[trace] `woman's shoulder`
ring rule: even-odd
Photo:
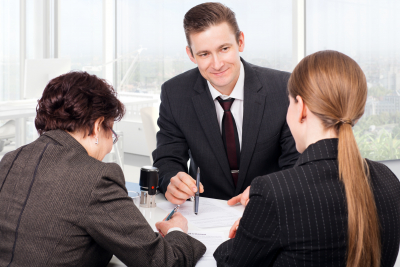
[[[382,163],[366,159],[366,161],[368,165],[368,170],[372,181],[375,185],[379,184],[383,186],[388,186],[392,188],[393,190],[393,187],[397,187],[398,190],[400,190],[400,181],[399,179],[388,166]]]
[[[254,188],[253,192],[257,192],[262,195],[271,197],[273,196],[277,201],[287,200],[291,201],[291,198],[307,198],[311,195],[313,196],[320,193],[317,189],[325,189],[328,191],[341,191],[340,181],[338,175],[337,165],[334,160],[318,160],[320,161],[310,162],[304,165],[297,166],[270,174],[258,177],[253,180],[251,184]]]
[[[96,177],[94,178],[97,180],[105,180],[113,182],[119,184],[124,185],[125,183],[124,173],[123,173],[122,169],[118,164],[114,163],[103,162],[93,158],[89,159],[88,158],[87,165],[88,169],[92,168],[93,172],[97,173]]]
[[[101,162],[102,168],[102,172],[101,172],[103,177],[110,177],[110,178],[114,177],[120,179],[124,179],[124,176],[122,168],[117,164],[115,163],[111,163]]]
[[[335,170],[334,166],[328,161],[324,162],[319,161],[313,162],[305,165],[297,166],[283,170],[279,171],[255,178],[251,183],[257,185],[261,185],[268,184],[273,185],[275,184],[279,186],[281,183],[285,183],[287,185],[291,183],[296,183],[300,181],[300,178],[305,179],[309,178],[317,173],[326,170],[327,171],[331,170],[333,171]]]
[[[288,187],[292,187],[295,178],[296,180],[300,179],[298,174],[304,174],[301,170],[302,167],[295,167],[288,169],[283,170],[265,175],[257,177],[252,181],[251,186],[253,192],[258,192],[263,195],[267,196],[271,190],[274,192],[283,187],[287,188]]]
[[[22,149],[22,147],[21,147],[17,149],[6,153],[1,159],[0,162],[0,170],[4,169],[5,171],[5,167],[6,167],[12,164],[14,160],[20,153]]]
[[[123,173],[121,167],[115,163],[109,163],[103,162],[90,156],[84,148],[76,142],[65,142],[59,143],[55,139],[45,135],[41,135],[34,143],[45,143],[49,145],[48,147],[49,153],[43,156],[46,157],[45,161],[51,161],[53,164],[48,165],[58,169],[68,169],[75,174],[79,173],[79,179],[81,178],[85,179],[89,184],[91,180],[94,184],[100,177],[108,177],[113,180],[123,180]],[[71,175],[71,177],[77,175]]]
[[[393,174],[394,176],[394,174],[387,165],[384,164],[380,162],[375,161],[365,158],[365,160],[367,163],[369,168],[377,169],[378,170]]]

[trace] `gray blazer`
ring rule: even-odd
[[[193,266],[205,252],[205,245],[181,232],[174,231],[162,238],[159,234],[154,232],[127,194],[123,172],[117,164],[101,162],[89,156],[83,146],[67,133],[60,130],[55,130],[46,133],[30,144],[5,155],[0,163],[0,266],[106,266],[114,254],[128,266]]]
[[[290,74],[286,72],[260,67],[250,64],[242,59],[245,72],[243,113],[242,145],[240,159],[238,185],[234,185],[217,118],[215,105],[206,81],[202,76],[197,68],[188,71],[171,79],[163,84],[161,94],[161,102],[158,123],[160,130],[157,134],[157,149],[153,152],[154,164],[160,171],[160,190],[165,192],[171,178],[180,171],[187,172],[194,178],[198,166],[201,170],[201,181],[206,191],[201,196],[226,200],[242,192],[251,182],[256,177],[292,167],[295,163],[299,155],[295,147],[295,143],[286,121],[286,115],[289,102],[286,88]],[[187,163],[190,156],[191,165],[188,171]]]

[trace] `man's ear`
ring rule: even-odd
[[[186,52],[189,58],[193,63],[197,64],[197,63],[193,55],[192,56],[192,51],[190,47],[188,46],[186,46]]]
[[[297,105],[298,111],[298,120],[299,122],[303,122],[307,117],[307,113],[308,109],[303,100],[301,97],[302,96],[296,96]]]
[[[244,51],[245,43],[244,34],[241,30],[239,40],[239,52],[243,52]]]

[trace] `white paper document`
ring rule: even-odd
[[[206,247],[207,248],[206,252],[196,265],[196,267],[208,267],[217,266],[216,262],[213,256],[213,254],[218,246],[224,241],[223,234],[222,232],[190,232],[187,234],[194,238],[203,243]]]
[[[229,206],[226,203],[225,205],[216,200],[204,198],[200,198],[199,209],[198,215],[194,215],[194,207],[193,209],[194,202],[187,201],[181,205],[178,211],[184,216],[185,216],[190,223],[197,227],[202,228],[228,227],[232,226],[234,222],[242,216],[242,213]],[[163,202],[161,203],[157,203],[158,207],[170,213],[176,205],[169,202]]]

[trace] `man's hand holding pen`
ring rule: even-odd
[[[182,204],[189,198],[196,195],[194,194],[197,192],[196,181],[191,176],[183,172],[179,172],[177,175],[171,178],[170,183],[167,188],[167,192],[165,192],[165,196],[170,203],[177,204]],[[204,193],[204,187],[200,182],[200,193]]]

